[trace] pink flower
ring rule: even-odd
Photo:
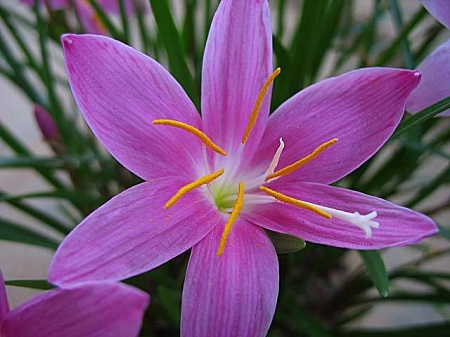
[[[450,39],[440,46],[429,55],[418,65],[417,69],[421,71],[423,75],[422,80],[415,90],[413,90],[406,103],[406,107],[409,112],[415,113],[449,96],[450,96]],[[450,29],[450,1],[442,0],[421,0],[424,7],[439,21],[445,26]],[[439,114],[439,116],[450,116],[450,109]]]
[[[130,337],[137,336],[140,330],[143,313],[149,302],[148,294],[128,286],[108,282],[96,283],[87,283],[65,289],[58,289],[47,291],[34,297],[11,311],[9,310],[3,278],[0,271],[0,337],[81,337]]]
[[[77,12],[81,25],[86,32],[96,34],[102,34],[106,35],[107,31],[103,23],[96,13],[89,0],[40,0],[40,2],[48,5],[51,10],[59,10],[67,8],[73,4],[74,7]],[[120,8],[118,0],[97,0],[98,5],[107,13],[116,14],[120,14]],[[134,12],[134,0],[123,0],[126,11],[130,14]],[[143,1],[139,0],[136,2],[139,6],[138,10],[144,10]],[[30,5],[34,5],[34,0],[20,0],[24,3]]]
[[[420,72],[396,69],[378,68],[357,70],[313,85],[288,100],[269,117],[271,83],[279,73],[278,69],[272,73],[272,37],[268,4],[265,0],[223,0],[220,4],[211,27],[203,62],[201,117],[181,87],[167,71],[154,60],[121,43],[106,37],[67,35],[62,37],[68,75],[75,99],[87,122],[97,137],[116,159],[146,181],[121,193],[87,217],[65,240],[57,252],[50,269],[49,281],[61,285],[88,280],[119,280],[153,269],[192,247],[183,291],[181,329],[182,336],[263,336],[269,328],[275,309],[278,292],[278,262],[275,250],[263,228],[296,236],[312,242],[354,249],[372,249],[411,244],[437,232],[435,224],[426,216],[377,198],[327,185],[350,173],[375,153],[391,135],[402,117],[406,98],[420,80]]]

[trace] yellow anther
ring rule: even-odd
[[[243,206],[244,198],[244,186],[243,182],[240,182],[238,186],[238,193],[233,209],[227,222],[225,225],[225,228],[222,234],[220,241],[218,250],[216,255],[219,256],[223,253],[225,248],[228,237],[232,227],[238,216]]]
[[[211,182],[216,179],[224,173],[224,169],[223,168],[211,174],[206,175],[200,178],[193,182],[186,185],[179,189],[177,193],[165,204],[164,208],[167,209],[170,207],[184,195],[190,191],[205,184],[207,184]]]
[[[248,123],[241,141],[243,145],[247,140],[256,122],[261,105],[270,85],[281,72],[281,68],[277,68],[268,78],[263,85],[258,95],[252,111],[248,121]]]
[[[282,202],[296,206],[313,212],[319,215],[328,219],[332,218],[331,214],[328,213],[322,210],[316,206],[306,202],[287,196],[264,186],[260,186],[259,189],[265,192],[276,199]]]
[[[333,138],[317,147],[313,152],[297,161],[287,166],[268,175],[265,179],[266,182],[274,178],[286,175],[296,170],[300,167],[316,158],[319,154],[339,140],[337,138]]]
[[[176,127],[187,131],[196,136],[208,147],[214,151],[222,155],[226,156],[228,154],[210,139],[206,134],[193,126],[185,123],[173,120],[167,119],[155,119],[152,123],[156,125],[166,125]]]

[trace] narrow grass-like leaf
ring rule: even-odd
[[[166,50],[169,62],[169,66],[172,74],[175,77],[185,90],[197,107],[199,106],[198,94],[195,90],[193,79],[188,67],[181,37],[172,15],[168,0],[150,0],[154,17],[158,28],[158,33]]]
[[[0,198],[4,198],[3,202],[5,202],[29,216],[38,220],[47,226],[54,229],[63,234],[68,234],[70,230],[65,224],[58,219],[42,210],[34,206],[29,205],[21,200],[14,199],[8,200],[6,193],[0,191]]]
[[[382,297],[387,297],[389,293],[389,281],[387,271],[380,253],[377,251],[358,251],[364,263],[370,277],[375,286]]]
[[[47,280],[39,279],[28,279],[24,280],[6,280],[5,283],[6,285],[33,289],[42,290],[50,290],[54,288],[54,286],[48,283]]]
[[[10,221],[0,217],[0,240],[3,240],[28,244],[48,248],[55,250],[58,246],[60,244],[56,241],[32,230],[26,228],[16,223]]]
[[[428,119],[433,117],[442,112],[450,108],[450,96],[445,98],[434,104],[424,109],[417,113],[406,118],[402,121],[394,134],[392,135],[391,139],[395,139],[408,130],[412,127],[421,123]]]
[[[118,0],[120,12],[121,22],[122,23],[123,35],[124,41],[129,44],[130,42],[130,34],[129,21],[129,17],[128,17],[124,2],[124,0]]]
[[[397,35],[395,39],[383,52],[378,58],[375,64],[381,66],[385,65],[395,56],[399,46],[409,35],[422,21],[427,15],[427,12],[422,6],[414,15],[407,24],[403,26],[401,30]]]
[[[28,149],[23,145],[21,141],[16,138],[7,128],[3,126],[0,121],[0,139],[5,143],[15,152],[21,155],[27,156],[31,155]],[[57,178],[51,173],[53,172],[37,167],[35,169],[44,179],[57,188],[61,189],[65,188],[64,184]]]
[[[4,158],[0,158],[0,168],[29,168],[33,169],[40,168],[49,170],[56,169],[66,169],[67,165],[76,166],[84,163],[89,164],[95,164],[99,162],[101,163],[105,162],[110,161],[110,158],[104,158],[91,155],[72,155],[52,157],[41,157],[29,156],[23,155],[25,156],[8,157]]]
[[[448,165],[445,170],[444,170],[439,174],[429,181],[425,186],[418,190],[412,198],[406,203],[406,207],[410,207],[411,208],[415,206],[420,202],[429,196],[435,190],[441,186],[450,183],[450,165]]]
[[[407,68],[412,69],[415,67],[414,59],[412,55],[411,50],[407,36],[404,36],[401,42],[403,58]],[[389,6],[396,28],[400,31],[403,26],[403,20],[401,10],[398,4],[397,0],[389,0]]]

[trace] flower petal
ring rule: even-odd
[[[2,324],[10,310],[9,307],[7,296],[6,289],[3,276],[1,270],[0,271],[0,328]]]
[[[245,131],[252,110],[259,92],[262,86],[272,72],[272,35],[269,8],[266,0],[254,0],[250,1],[234,0],[223,0],[220,4],[213,20],[205,48],[202,76],[202,94],[201,101],[204,131],[220,146],[229,152],[237,150]],[[247,152],[252,153],[259,142],[267,122],[270,105],[270,90],[264,100],[255,126],[246,144]]]
[[[142,273],[158,266],[187,250],[203,238],[220,219],[221,217],[201,189],[191,191],[166,211],[163,206],[185,183],[179,179],[163,178],[135,186],[123,192],[95,211],[76,227],[74,231],[68,235],[56,253],[49,272],[49,282],[60,285],[83,281],[106,280],[121,280]]]
[[[274,314],[278,292],[279,275],[278,270],[278,262],[275,250],[269,239],[262,229],[254,226],[243,219],[238,219],[231,230],[224,252],[220,257],[216,255],[224,225],[216,226],[209,235],[193,247],[188,267],[183,291],[181,329],[181,336],[215,336],[219,337],[230,336],[265,336],[268,330]]]
[[[140,330],[142,318],[149,301],[148,295],[141,291],[125,285],[110,283],[99,283],[95,284],[87,284],[67,289],[57,289],[42,293],[18,307],[10,313],[4,323],[2,336],[9,337],[78,337],[82,336],[89,337],[129,337],[138,336]]]
[[[450,29],[450,3],[449,1],[437,0],[420,0],[422,4],[428,11],[430,13],[440,22],[445,26]]]
[[[86,35],[63,35],[62,40],[65,56],[66,66],[70,84],[76,101],[87,122],[97,137],[115,158],[134,173],[145,179],[167,176],[194,175],[195,171],[192,164],[192,158],[202,158],[201,143],[196,137],[183,130],[151,124],[154,119],[173,119],[190,124],[198,128],[201,122],[196,109],[181,87],[169,73],[155,61],[143,54],[119,42],[104,36]]]
[[[406,97],[419,82],[421,73],[406,70],[383,68],[365,68],[322,81],[300,92],[280,106],[270,118],[260,147],[254,161],[253,166],[267,168],[279,145],[279,137],[283,138],[285,145],[277,169],[291,164],[310,153],[320,145],[334,138],[338,138],[338,142],[327,149],[316,158],[282,179],[289,181],[308,181],[326,183],[331,183],[346,175],[358,167],[379,149],[393,132],[403,115]]]
[[[449,96],[450,96],[450,67],[448,66],[450,63],[450,40],[448,40],[429,55],[420,63],[417,69],[421,71],[423,75],[420,84],[411,93],[407,100],[406,105],[407,111],[411,113],[417,112]],[[438,115],[440,116],[450,116],[450,109],[449,109]],[[447,3],[450,8],[450,2]]]
[[[348,222],[335,218],[327,219],[310,211],[303,210],[291,205],[280,203],[258,205],[243,215],[246,219],[256,224],[271,230],[294,235],[311,242],[344,248],[368,250],[416,243],[422,239],[437,233],[437,228],[431,219],[419,213],[378,198],[349,190],[316,183],[302,183],[288,184],[277,181],[270,185],[275,190],[300,200],[352,213],[357,212],[363,215],[376,211],[377,215],[373,220],[379,223],[379,228],[373,228],[371,237],[366,239],[362,229]]]

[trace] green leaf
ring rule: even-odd
[[[158,29],[158,33],[166,50],[169,62],[169,66],[172,73],[190,97],[197,107],[199,102],[198,95],[195,90],[193,79],[188,67],[181,36],[179,31],[176,26],[175,22],[172,15],[168,0],[150,0],[152,10]]]
[[[382,297],[387,297],[389,292],[389,281],[386,269],[383,260],[379,251],[358,251],[367,269],[369,275],[372,281],[377,289],[379,293]]]
[[[58,247],[59,243],[54,240],[34,231],[12,222],[3,218],[0,218],[0,240],[4,240],[8,241],[17,242],[39,246],[52,249],[54,250]]]
[[[14,286],[27,288],[43,290],[50,290],[54,288],[54,286],[48,283],[47,280],[39,279],[31,279],[27,280],[9,280],[5,281],[5,284],[9,286]]]
[[[419,112],[404,119],[400,124],[396,131],[391,138],[392,139],[396,138],[408,130],[412,127],[421,123],[428,119],[433,117],[438,114],[450,108],[450,96],[445,98],[434,104]]]
[[[42,210],[34,206],[29,205],[21,200],[15,199],[9,199],[9,195],[0,190],[0,202],[5,202],[29,216],[34,218],[38,220],[47,226],[52,228],[64,234],[69,234],[70,230],[66,225],[58,219]]]
[[[277,254],[292,253],[298,252],[306,247],[305,241],[296,237],[289,235],[272,231],[266,230],[266,232],[275,247]]]

